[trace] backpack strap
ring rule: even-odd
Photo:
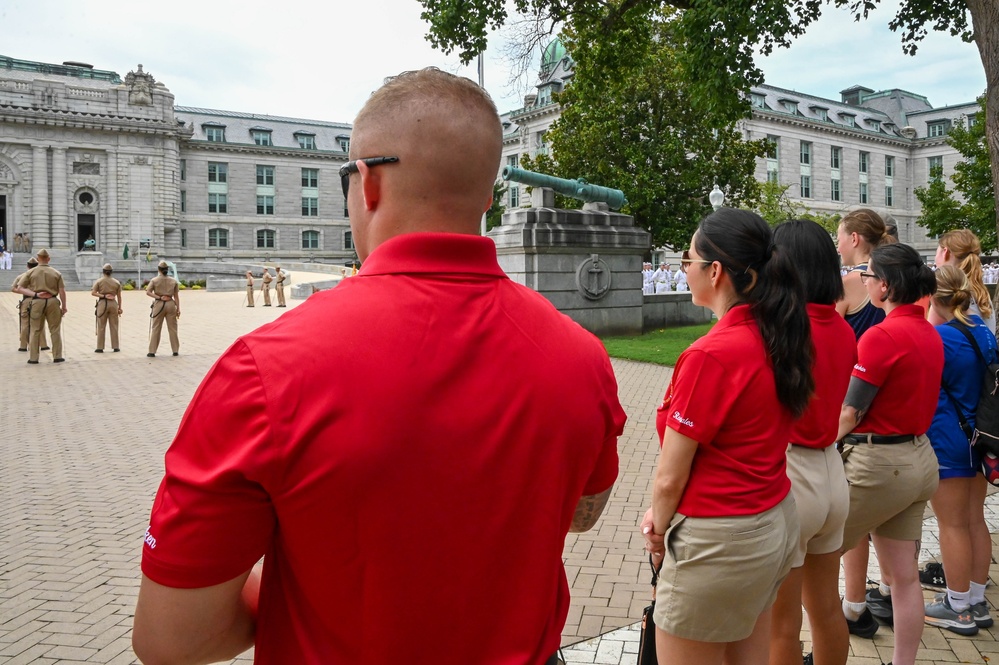
[[[948,322],[947,324],[962,332],[969,341],[972,347],[988,373],[989,364],[986,360],[977,341],[976,340],[968,327],[955,318]]]

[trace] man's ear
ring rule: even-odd
[[[380,200],[381,180],[377,170],[372,169],[362,161],[358,160],[357,164],[362,190],[362,194],[365,210],[374,211],[377,207]]]

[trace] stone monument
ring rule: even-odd
[[[651,234],[635,226],[632,216],[610,211],[626,204],[622,191],[590,184],[582,180],[565,180],[506,166],[502,174],[503,179],[533,186],[532,207],[515,209],[504,214],[500,225],[486,234],[496,242],[499,264],[511,279],[536,290],[550,300],[558,309],[595,334],[640,334],[643,328],[641,258],[651,247]],[[581,211],[554,208],[555,191],[586,202]]]

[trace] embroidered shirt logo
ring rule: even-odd
[[[854,367],[855,370],[864,373],[868,372],[867,371],[866,367],[858,363]]]
[[[145,544],[149,546],[151,549],[155,549],[157,541],[152,535],[149,530],[148,526],[145,532],[144,540]]]
[[[693,421],[683,418],[679,411],[675,411],[672,415],[673,419],[680,423],[680,424],[684,425],[688,427],[694,427]]]

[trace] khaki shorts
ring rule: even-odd
[[[705,642],[733,642],[747,638],[752,632],[760,614],[772,605],[780,585],[789,572],[798,540],[798,524],[793,495],[789,495],[776,507],[757,515],[716,518],[691,518],[676,513],[665,535],[666,553],[656,589],[655,624],[661,629],[676,637]]]
[[[896,540],[921,540],[922,522],[926,504],[936,490],[938,483],[938,462],[927,437],[921,434],[911,442],[895,444],[847,444],[843,446],[844,469],[850,486],[850,509],[844,530],[843,549],[851,549],[868,533]]]
[[[844,527],[850,507],[849,489],[841,456],[834,446],[818,449],[801,446],[789,445],[787,453],[787,473],[790,480],[799,518],[800,532],[798,547],[792,566],[796,568],[803,565],[806,554],[826,554],[841,551]]]

